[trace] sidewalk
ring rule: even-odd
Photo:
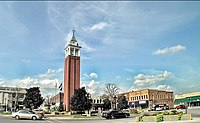
[[[192,119],[194,120],[189,120],[175,121],[165,121],[162,123],[172,123],[176,122],[181,123],[191,123],[189,122],[194,123],[200,123],[200,117],[193,117]]]
[[[69,119],[67,120],[71,119],[75,119],[73,120],[80,119],[104,119],[101,117],[93,116],[89,117],[85,117],[81,118],[82,117],[78,118],[74,118],[75,115],[45,115],[45,119],[51,119],[64,120]]]

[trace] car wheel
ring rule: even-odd
[[[19,115],[15,116],[15,119],[19,120],[21,118],[18,116]]]
[[[111,117],[111,119],[114,119],[115,118],[112,114]]]
[[[126,119],[128,117],[126,113],[125,116]]]
[[[32,120],[36,120],[37,119],[34,115],[32,118]]]

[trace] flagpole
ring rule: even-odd
[[[54,93],[55,91],[55,97],[54,95],[55,100],[54,111],[56,108],[56,91],[57,83],[55,81],[55,88]]]

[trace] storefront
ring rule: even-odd
[[[148,100],[144,100],[146,101],[140,101],[130,102],[129,105],[130,107],[135,108],[139,108],[143,109],[148,108]]]
[[[200,106],[200,96],[190,96],[183,98],[175,99],[175,105],[187,104],[187,106],[191,107],[196,106]]]

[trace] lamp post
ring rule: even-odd
[[[116,95],[113,97],[114,99],[115,108],[114,108],[116,111],[116,99],[117,99]]]
[[[191,98],[188,98],[189,102],[189,107],[191,107],[191,103],[190,105],[191,102]]]

